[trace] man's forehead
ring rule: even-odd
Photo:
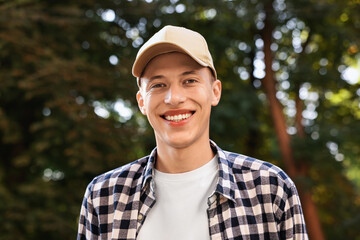
[[[143,72],[142,76],[149,74],[147,73],[155,74],[160,73],[164,70],[170,68],[177,70],[183,73],[185,73],[199,70],[205,67],[203,67],[189,56],[183,53],[177,52],[170,52],[172,53],[167,53],[159,55],[154,58],[148,63]]]

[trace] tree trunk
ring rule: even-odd
[[[298,176],[306,176],[308,169],[305,163],[300,166],[296,166],[293,156],[289,134],[287,132],[286,118],[283,112],[283,108],[276,96],[276,82],[274,78],[274,73],[272,69],[272,52],[270,46],[272,42],[272,37],[273,27],[271,23],[271,18],[273,11],[271,2],[267,5],[266,12],[265,25],[262,32],[262,36],[264,43],[265,65],[265,76],[262,80],[262,84],[267,96],[273,121],[275,126],[275,129],[280,149],[285,165],[286,170],[289,176],[294,179]],[[300,184],[298,187],[304,213],[305,220],[307,224],[308,235],[310,239],[319,240],[325,240],[325,238],[321,227],[316,206],[311,197],[311,192]],[[297,127],[301,127],[301,114],[299,121],[299,116],[297,116]],[[303,129],[299,129],[301,135],[304,134]]]
[[[308,223],[307,228],[310,239],[317,239],[324,240],[325,238],[322,230],[320,221],[316,205],[312,199],[311,195],[310,190],[303,186],[299,185],[298,187],[300,196],[302,202],[305,220]],[[298,94],[296,97],[296,110],[295,123],[297,130],[297,135],[302,139],[306,137],[304,128],[302,124],[302,119],[303,103]],[[298,169],[297,176],[307,176],[309,168],[305,161],[301,161],[300,166],[296,169]],[[299,91],[296,92],[299,93]]]

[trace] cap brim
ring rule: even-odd
[[[132,72],[133,75],[138,78],[141,76],[148,63],[155,57],[162,54],[173,52],[180,52],[184,53],[188,55],[201,65],[205,67],[209,65],[205,63],[191,54],[190,52],[183,48],[173,43],[165,42],[158,42],[158,43],[148,46],[146,50],[145,50],[138,56],[137,57],[133,65]]]

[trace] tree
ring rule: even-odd
[[[131,60],[136,50],[128,46],[133,42],[125,36],[126,31],[121,28],[113,28],[114,23],[103,21],[100,14],[95,16],[92,8],[98,10],[93,1],[79,1],[75,4],[68,2],[30,1],[12,1],[1,4],[0,11],[1,21],[0,46],[1,50],[0,57],[1,61],[0,76],[1,85],[0,94],[0,135],[1,141],[0,152],[1,160],[0,177],[1,181],[0,198],[2,203],[0,207],[1,230],[3,239],[66,239],[75,234],[77,226],[76,219],[79,213],[83,193],[87,184],[96,175],[124,164],[143,155],[146,148],[142,143],[137,114],[130,103],[135,99],[130,93],[129,89],[136,90],[136,84],[130,74]],[[104,29],[109,30],[117,39],[111,38]],[[121,61],[121,65],[115,65],[115,61]],[[117,106],[121,111],[115,111]]]

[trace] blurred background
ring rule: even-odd
[[[155,145],[154,137],[145,117],[138,111],[135,96],[137,89],[136,81],[131,74],[131,67],[140,46],[153,34],[165,25],[179,25],[198,31],[207,39],[223,88],[221,104],[212,111],[211,136],[222,148],[271,162],[283,168],[294,179],[299,191],[311,239],[360,239],[360,1],[356,0],[182,0],[77,0],[13,0],[0,2],[0,234],[0,239],[75,239],[79,212],[86,186],[95,176],[148,154]]]

